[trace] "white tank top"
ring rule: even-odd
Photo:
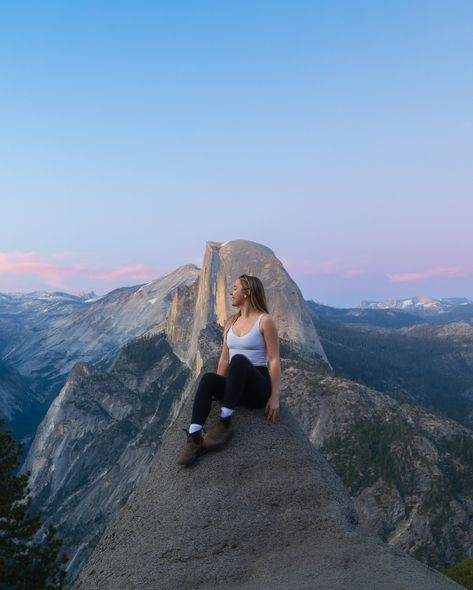
[[[230,361],[235,354],[242,354],[248,358],[254,366],[267,366],[268,360],[265,342],[259,328],[261,319],[264,314],[260,314],[250,331],[242,336],[237,336],[233,331],[233,326],[227,332],[227,345],[229,349],[229,355]]]

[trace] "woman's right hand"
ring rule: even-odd
[[[268,419],[272,420],[274,424],[279,414],[279,397],[271,395],[266,405],[265,410]]]

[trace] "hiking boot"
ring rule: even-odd
[[[203,441],[202,445],[205,450],[219,450],[224,447],[233,434],[233,426],[231,422],[231,415],[226,418],[220,417],[206,435]]]
[[[179,455],[177,459],[177,464],[182,465],[188,465],[193,463],[204,451],[202,446],[203,438],[202,434],[203,432],[203,428],[195,433],[190,434],[186,428],[181,429],[187,433],[187,438],[186,445],[182,451]]]

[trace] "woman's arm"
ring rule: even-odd
[[[271,380],[271,395],[267,405],[268,416],[274,423],[279,411],[280,379],[281,370],[280,366],[279,339],[276,327],[272,319],[269,315],[264,315],[261,322],[269,363],[269,369]]]

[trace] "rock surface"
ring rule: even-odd
[[[262,590],[295,589],[352,590],[454,590],[462,587],[440,573],[382,542],[374,535],[356,524],[356,518],[349,496],[338,477],[320,453],[310,442],[287,408],[282,405],[280,419],[274,424],[267,420],[263,409],[236,408],[234,437],[223,451],[205,454],[191,467],[178,467],[175,459],[186,439],[181,428],[187,426],[192,401],[189,397],[178,417],[166,433],[148,476],[133,493],[105,533],[72,589],[77,590],[158,590],[197,589]],[[214,404],[212,419],[218,409]]]
[[[33,493],[33,509],[43,511],[43,523],[57,525],[63,544],[62,550],[70,557],[67,566],[69,578],[74,578],[90,554],[110,519],[125,502],[130,493],[147,473],[160,443],[162,432],[180,407],[180,399],[187,387],[192,387],[195,379],[189,370],[172,352],[162,331],[154,336],[136,339],[124,347],[110,371],[105,372],[87,363],[79,363],[74,366],[64,387],[51,405],[45,418],[40,425],[30,451],[21,471],[31,470],[29,485]]]
[[[246,273],[259,277],[263,283],[270,313],[278,329],[279,337],[306,351],[318,354],[330,368],[330,364],[321,344],[307,307],[299,289],[272,250],[263,245],[247,240],[234,240],[223,243],[208,241],[205,249],[203,265],[197,282],[193,285],[179,287],[175,293],[167,323],[167,331],[170,342],[176,354],[191,366],[195,366],[200,370],[203,360],[199,357],[197,342],[201,331],[209,323],[215,322],[223,327],[226,319],[239,309],[232,306],[230,294],[234,281],[242,274]]]
[[[381,417],[389,405],[376,392],[353,400],[348,413],[337,412],[338,385],[343,384],[350,397],[355,385],[334,377],[300,292],[269,248],[242,239],[223,244],[208,242],[199,279],[176,287],[166,323],[155,324],[144,335],[165,354],[155,354],[153,347],[140,346],[140,338],[123,349],[108,373],[82,363],[71,375],[71,386],[51,409],[35,444],[31,462],[36,470],[33,486],[53,523],[57,518],[75,555],[69,574],[75,575],[94,548],[104,527],[115,517],[80,578],[79,588],[219,588],[314,588],[353,588],[456,588],[447,578],[378,539],[365,529],[352,526],[357,516],[346,489],[315,445],[331,432],[340,434],[340,427],[362,408],[378,403]],[[223,321],[236,310],[230,303],[230,287],[243,271],[262,278],[272,314],[279,328],[283,366],[282,389],[306,435],[287,411],[276,426],[266,422],[261,412],[240,410],[237,417],[241,435],[235,454],[207,455],[190,471],[179,471],[174,461],[186,438],[182,429],[189,426],[191,397],[204,366],[215,372],[222,343]],[[368,499],[362,503],[371,524],[376,517]],[[363,570],[378,573],[373,581]],[[162,432],[170,424],[161,447]],[[306,358],[307,370],[299,365]],[[333,406],[323,397],[332,396]],[[187,374],[180,382],[175,376]]]
[[[41,293],[0,295],[0,358],[23,377],[31,389],[31,395],[25,396],[20,387],[11,396],[0,388],[0,403],[14,431],[25,435],[21,441],[28,448],[34,431],[65,382],[68,374],[76,362],[90,362],[102,369],[108,369],[122,347],[130,340],[140,335],[148,329],[166,320],[174,291],[180,285],[189,285],[196,281],[200,271],[195,265],[187,264],[147,284],[116,289],[102,297],[88,300],[65,293]]]
[[[311,441],[323,454],[340,476],[351,495],[361,523],[386,541],[432,567],[441,569],[460,561],[473,553],[471,524],[473,517],[473,468],[471,464],[473,453],[473,438],[470,430],[401,394],[388,395],[330,372],[323,371],[301,358],[282,359],[283,399]]]
[[[323,364],[323,351],[301,294],[271,250],[253,242],[238,240],[224,244],[207,243],[203,267],[196,280],[190,282],[195,268],[184,267],[159,281],[161,295],[165,294],[169,311],[167,322],[159,322],[122,349],[108,372],[87,362],[75,365],[65,385],[50,407],[38,430],[22,470],[32,471],[30,483],[36,507],[44,512],[46,519],[58,526],[71,560],[68,565],[68,575],[73,579],[92,550],[112,515],[127,499],[129,494],[145,475],[159,445],[162,431],[177,415],[203,364],[213,357],[211,370],[215,370],[222,345],[222,326],[226,318],[236,310],[230,306],[230,289],[236,277],[246,271],[259,275],[270,290],[268,300],[279,315],[284,337],[294,339],[290,344],[307,350]],[[158,284],[143,286],[135,292],[115,292],[89,304],[99,306],[104,299],[113,299],[116,306],[114,323],[126,333],[125,326],[131,326],[129,309],[135,309],[139,317],[149,308],[138,303],[147,300],[151,287],[156,298]],[[161,296],[151,305],[162,310],[165,302]],[[144,326],[143,319],[136,318],[132,327]],[[171,306],[170,279],[175,290]],[[110,310],[111,300],[104,308]]]
[[[17,370],[10,366],[0,358],[0,416],[4,419],[11,420],[15,414],[20,412],[25,408],[30,408],[34,403],[34,395],[29,386],[28,380],[20,374]],[[19,437],[15,431],[16,438]]]

